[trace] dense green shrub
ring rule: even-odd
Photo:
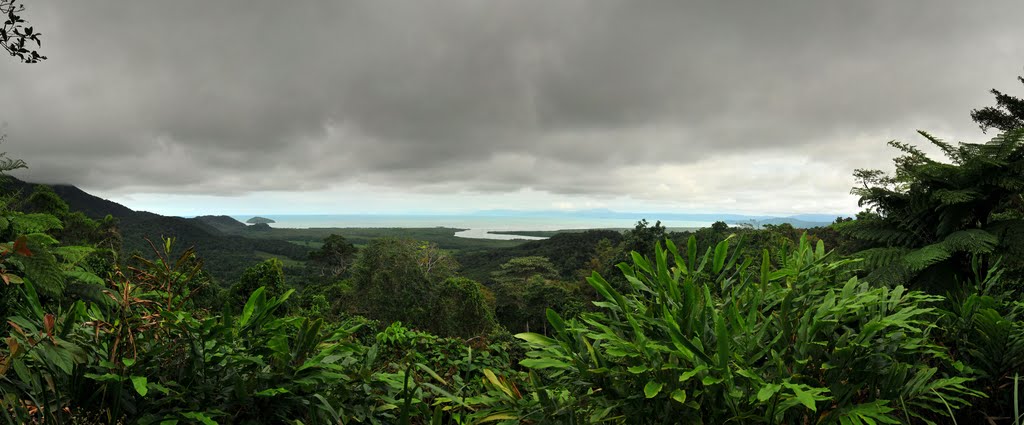
[[[632,266],[620,265],[631,289],[621,294],[596,273],[588,280],[603,297],[599,311],[566,321],[554,312],[547,313],[555,335],[519,334],[533,349],[521,364],[534,372],[532,403],[509,406],[508,413],[525,420],[557,419],[566,423],[602,421],[638,423],[694,422],[721,423],[738,420],[745,423],[895,423],[906,420],[938,420],[981,394],[966,387],[971,378],[956,375],[957,366],[931,335],[940,314],[934,306],[943,299],[902,288],[873,287],[843,274],[850,260],[832,260],[820,243],[814,248],[804,238],[778,268],[772,267],[765,252],[758,269],[753,261],[729,254],[728,239],[699,256],[694,238],[682,255],[670,242],[667,251],[658,246],[653,263],[634,252]]]

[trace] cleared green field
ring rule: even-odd
[[[440,248],[454,251],[505,248],[518,246],[526,241],[520,240],[473,239],[456,237],[455,233],[464,229],[440,227],[430,228],[315,228],[305,229],[283,228],[274,228],[267,230],[247,230],[236,233],[250,238],[284,240],[302,246],[314,249],[319,248],[322,244],[322,240],[333,234],[341,235],[356,246],[364,246],[373,239],[385,237],[406,238],[436,243]]]
[[[254,251],[254,255],[261,260],[265,260],[271,258],[276,258],[280,260],[284,266],[289,267],[301,267],[305,265],[305,261],[299,261],[285,256],[272,254],[267,252],[261,251]]]

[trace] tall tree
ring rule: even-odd
[[[539,331],[547,333],[545,311],[550,308],[562,314],[572,316],[581,309],[580,298],[574,294],[570,285],[556,280],[559,275],[556,269],[547,258],[538,256],[513,258],[501,266],[500,270],[493,273],[495,300],[495,313],[499,322],[512,332]]]
[[[381,238],[371,241],[361,252],[353,268],[354,289],[359,296],[357,303],[362,314],[385,323],[400,321],[418,329],[434,332],[447,336],[448,329],[444,329],[436,307],[443,294],[449,294],[467,289],[464,281],[448,285],[445,281],[454,276],[457,265],[449,255],[432,244],[411,240],[391,238]],[[443,302],[450,303],[451,299]]]
[[[318,268],[320,276],[331,278],[337,278],[346,272],[354,260],[358,251],[356,247],[347,241],[343,236],[332,234],[323,240],[323,245],[320,249],[310,252],[309,257],[312,265]]]
[[[232,309],[240,310],[250,295],[258,288],[265,287],[267,296],[280,296],[287,290],[282,263],[278,258],[270,258],[246,269],[231,289],[231,295],[229,301],[234,305],[228,306]]]
[[[1012,96],[995,89],[989,91],[995,96],[996,102],[996,106],[985,107],[980,109],[971,110],[971,116],[974,121],[979,124],[983,131],[993,128],[1004,132],[1012,130],[1024,128],[1024,99]],[[1024,77],[1019,76],[1018,80],[1024,84]]]
[[[463,338],[470,338],[489,333],[495,326],[494,313],[487,301],[481,284],[468,278],[458,277],[451,277],[438,284],[436,297],[432,310],[433,317],[431,329],[434,333],[445,336],[455,336]]]
[[[666,235],[666,229],[659,220],[652,227],[646,219],[640,219],[632,230],[628,230],[624,233],[623,248],[621,252],[623,256],[619,261],[626,261],[630,260],[630,253],[636,251],[642,255],[650,257],[653,253],[653,248],[655,244],[665,239]]]
[[[27,198],[24,210],[27,212],[51,214],[59,218],[61,218],[68,214],[70,209],[68,204],[58,195],[54,191],[49,185],[36,185],[32,194]]]
[[[558,272],[548,258],[540,256],[530,256],[526,257],[516,257],[501,265],[499,270],[493,273],[492,277],[495,282],[499,284],[506,284],[521,285],[533,277],[538,276],[544,279],[557,279],[559,276]]]

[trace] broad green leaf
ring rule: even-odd
[[[506,420],[517,420],[518,418],[517,416],[507,413],[496,413],[498,414],[493,414],[486,417],[476,422],[477,423],[483,423],[499,421]]]
[[[799,402],[805,406],[813,411],[816,411],[816,403],[813,395],[809,392],[803,390],[800,385],[786,384],[786,387],[791,389]]]
[[[770,255],[768,249],[763,249],[762,253],[762,257],[761,274],[760,272],[761,280],[760,284],[762,292],[766,291],[767,287],[770,277],[770,266],[771,268]]]
[[[182,414],[185,418],[192,419],[201,423],[205,425],[218,425],[218,422],[214,420],[202,412],[187,412]]]
[[[639,253],[635,251],[631,251],[631,256],[635,265],[643,271],[648,274],[654,274],[649,262]]]
[[[689,263],[689,267],[691,271],[696,270],[697,266],[697,260],[696,262],[697,252],[697,246],[696,237],[693,235],[691,235],[688,240],[687,245],[687,252]]]
[[[515,337],[523,340],[529,343],[540,346],[546,347],[550,346],[557,345],[557,341],[543,335],[530,332],[525,333],[521,333],[514,335]]]
[[[327,411],[327,412],[333,420],[334,423],[343,423],[339,414],[335,408],[331,405],[325,397],[318,393],[313,395],[313,398],[320,402],[321,409]]]
[[[687,397],[686,392],[682,389],[678,389],[674,391],[673,391],[671,395],[671,398],[676,401],[680,403],[685,403]]]
[[[658,395],[662,389],[664,385],[663,383],[655,381],[650,381],[644,386],[644,391],[646,398],[650,399]]]
[[[448,385],[448,383],[438,374],[432,369],[426,365],[421,363],[417,363],[416,366],[425,372],[443,385]]]
[[[777,384],[766,384],[759,389],[757,396],[757,400],[761,402],[766,401],[775,395],[781,389],[781,385]]]
[[[710,375],[709,375],[702,378],[701,381],[704,386],[709,386],[717,384],[723,382],[723,380],[721,377],[717,377]]]
[[[639,365],[635,366],[631,366],[626,369],[631,373],[636,374],[641,374],[646,372],[650,369],[645,365]]]
[[[281,356],[285,356],[289,355],[290,351],[288,336],[281,334],[277,334],[270,338],[270,339],[267,343],[267,347],[273,352]]]
[[[706,366],[702,365],[683,373],[679,377],[679,382],[684,382],[690,379],[694,376],[701,372],[708,370]]]
[[[87,373],[83,375],[86,376],[85,377],[98,382],[121,382],[123,379],[123,377],[119,375],[109,373],[103,374],[97,374]]]
[[[662,305],[662,313],[666,324],[666,328],[673,343],[681,353],[689,359],[692,359],[694,355],[698,356],[702,361],[713,364],[713,360],[693,343],[684,336],[681,331],[678,324],[666,306]]]
[[[132,383],[134,388],[140,396],[146,397],[148,391],[148,381],[146,377],[142,376],[131,376],[130,379]]]
[[[289,390],[282,388],[272,388],[264,390],[255,393],[254,396],[261,397],[272,397],[281,394],[289,393]]]
[[[266,287],[260,287],[251,294],[243,309],[243,311],[239,319],[239,325],[245,327],[243,326],[247,325],[253,313],[257,303],[257,299],[260,299],[263,295]]]
[[[501,382],[493,372],[489,369],[484,368],[483,372],[486,378],[491,384],[500,389],[507,395],[511,397],[513,394],[511,390]]]
[[[42,320],[45,315],[41,305],[36,291],[34,286],[30,280],[25,280],[21,288],[23,288],[29,306],[34,315],[39,319]]]
[[[562,334],[565,332],[565,328],[564,321],[557,312],[552,309],[547,308],[545,312],[547,319],[554,329],[557,334]]]
[[[716,310],[713,316],[717,342],[718,353],[717,354],[719,362],[718,366],[723,373],[729,374],[729,361],[731,357],[731,349],[730,345],[731,337],[725,324],[723,319]]]
[[[728,250],[728,239],[727,239],[720,242],[716,245],[714,254],[713,263],[713,268],[712,272],[716,275],[720,273],[724,266]]]
[[[520,361],[520,365],[529,368],[534,369],[557,368],[564,369],[569,367],[569,364],[561,361],[549,358],[533,358]]]

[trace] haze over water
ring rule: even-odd
[[[276,222],[269,225],[278,228],[408,228],[444,227],[468,229],[455,234],[460,237],[494,239],[544,239],[544,238],[496,234],[488,232],[514,231],[545,231],[571,229],[633,228],[639,220],[645,218],[653,224],[659,219],[655,217],[613,218],[560,216],[492,216],[470,215],[260,215]],[[664,226],[674,228],[690,228],[710,226],[711,222],[682,220],[661,220]],[[235,219],[244,222],[253,216],[232,215]]]

